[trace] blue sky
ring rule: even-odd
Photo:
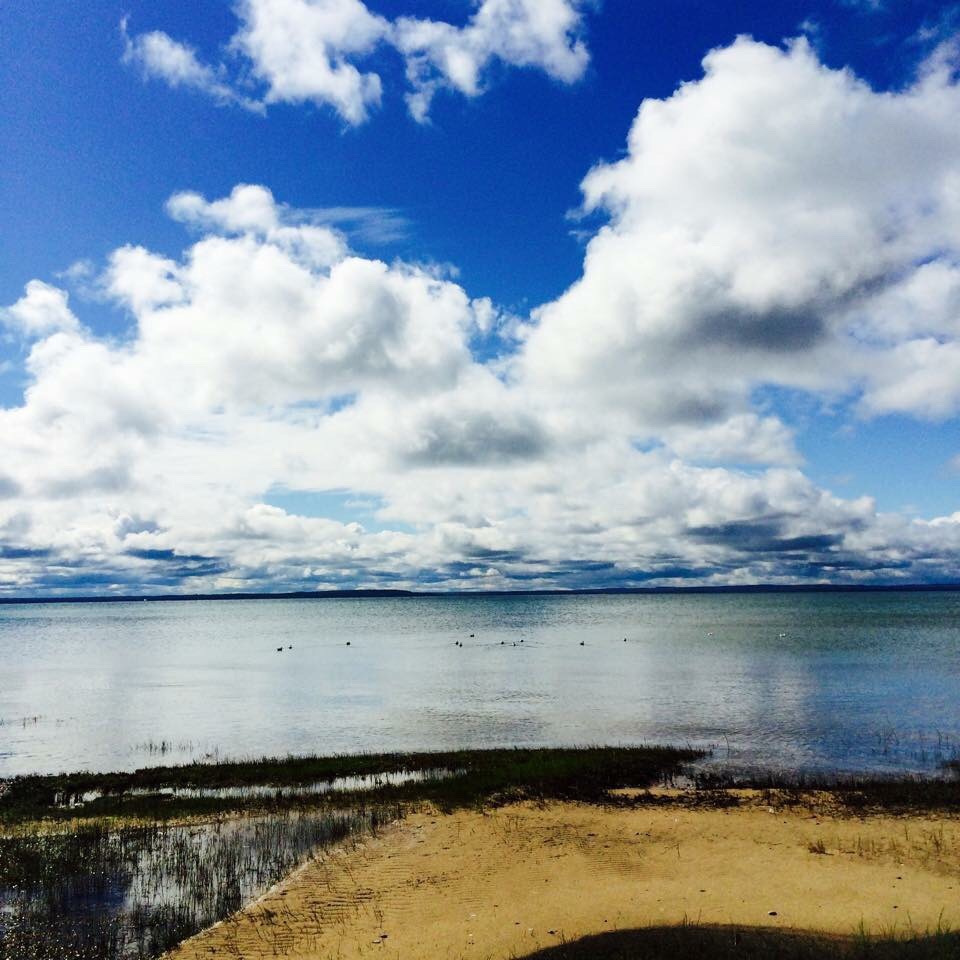
[[[214,61],[237,27],[228,2],[52,3],[29,12],[13,4],[0,9],[1,78],[5,95],[0,206],[4,212],[0,298],[12,303],[29,277],[52,275],[77,259],[102,257],[121,243],[136,242],[173,253],[182,247],[182,232],[163,215],[163,203],[175,190],[192,189],[210,196],[224,196],[237,182],[264,183],[291,206],[373,206],[397,209],[410,222],[407,240],[390,246],[389,254],[456,264],[467,289],[518,310],[558,296],[579,274],[583,257],[564,214],[579,205],[579,181],[592,165],[622,152],[625,134],[642,98],[668,96],[680,81],[697,78],[704,53],[743,32],[775,44],[812,24],[824,63],[848,66],[880,88],[907,83],[932,41],[917,39],[922,30],[937,28],[939,40],[958,15],[937,3],[723,3],[606,1],[584,22],[592,59],[584,79],[568,87],[535,70],[494,69],[489,92],[474,101],[451,96],[438,99],[428,129],[409,122],[398,77],[372,121],[351,129],[330,109],[280,105],[265,118],[217,106],[199,94],[170,90],[157,81],[144,84],[122,59],[121,19],[128,15],[131,31],[163,30]],[[377,12],[466,20],[472,5],[466,0],[430,2],[370,3]],[[382,68],[397,76],[401,65],[385,55]]]
[[[255,589],[425,582],[459,588],[700,582],[828,580],[956,579],[960,438],[954,385],[960,222],[954,192],[958,6],[895,0],[724,4],[622,0],[484,0],[258,0],[181,2],[0,6],[0,306],[0,445],[0,591],[33,593],[166,588]],[[188,269],[199,253],[236,256],[282,254],[305,288],[219,284],[228,260]],[[824,555],[803,555],[788,545],[810,535],[833,538]],[[769,168],[796,202],[762,202]],[[712,532],[747,526],[776,534],[720,543]],[[643,102],[663,104],[670,123],[637,115]],[[302,253],[321,233],[338,252]],[[209,557],[168,569],[158,557]],[[159,275],[178,289],[156,294]]]

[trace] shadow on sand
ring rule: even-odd
[[[883,937],[852,936],[842,937],[779,929],[686,924],[682,925],[625,930],[590,936],[537,951],[524,956],[521,960],[717,960],[755,958],[786,960],[895,960],[960,960],[960,933],[944,932],[920,936],[894,935]]]

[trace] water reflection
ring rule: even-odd
[[[302,784],[280,786],[265,784],[219,787],[179,787],[135,788],[124,791],[124,797],[142,797],[153,796],[198,799],[206,798],[232,800],[277,800],[302,797],[315,797],[335,793],[356,793],[369,792],[388,786],[444,780],[465,775],[465,769],[430,768],[426,769],[385,772],[373,774],[338,777],[333,779]],[[76,794],[55,794],[54,805],[71,809],[82,807],[104,797],[103,791],[94,790]]]
[[[128,960],[155,957],[187,937],[229,915],[273,885],[319,849],[375,827],[394,814],[389,811],[346,811],[321,813],[304,811],[189,826],[161,826],[111,831],[95,823],[68,834],[0,838],[0,956],[36,960]]]
[[[933,770],[939,757],[954,756],[960,733],[960,658],[955,625],[960,619],[960,595],[914,594],[601,596],[171,603],[0,607],[0,648],[7,668],[0,680],[0,775],[84,768],[106,770],[208,758],[493,746],[669,742],[715,747],[738,760],[835,768]],[[158,753],[142,745],[168,744]]]

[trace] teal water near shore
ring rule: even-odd
[[[0,777],[31,772],[122,769],[207,758],[524,745],[669,743],[713,748],[715,761],[814,770],[936,771],[943,760],[960,757],[960,593],[775,594],[477,597],[23,605],[0,606]]]

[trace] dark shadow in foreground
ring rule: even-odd
[[[898,933],[876,937],[857,935],[844,937],[770,928],[683,924],[618,931],[585,937],[575,941],[561,943],[524,956],[521,960],[725,960],[768,959],[787,960],[902,960],[960,960],[960,933],[945,931],[919,936]]]

